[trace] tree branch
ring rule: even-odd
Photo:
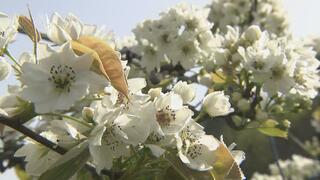
[[[0,114],[0,124],[6,125],[7,126],[21,133],[39,143],[56,152],[62,155],[66,153],[68,151],[67,150],[55,143],[49,140],[38,134],[26,127],[22,124],[18,123],[21,122],[13,118],[3,115]],[[94,173],[96,172],[94,167],[92,165],[86,164],[86,166],[85,166],[90,172]],[[111,172],[107,170],[102,170],[102,174],[110,176],[111,174]],[[122,173],[120,172],[116,172],[115,175],[117,178],[121,177]]]
[[[60,154],[63,154],[67,152],[67,150],[47,139],[31,130],[23,125],[18,123],[20,121],[17,121],[9,117],[2,115],[0,115],[0,123],[5,125],[18,131],[28,137],[38,142],[56,152]]]

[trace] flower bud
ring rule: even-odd
[[[91,122],[93,120],[94,110],[92,108],[88,107],[84,107],[82,111],[82,115],[83,119],[89,122]]]
[[[286,128],[289,129],[291,124],[291,122],[287,120],[283,120],[285,121],[282,121],[282,125]]]
[[[238,101],[242,99],[242,94],[238,92],[235,92],[231,94],[231,98],[232,100],[237,102]]]
[[[237,103],[237,107],[241,110],[239,111],[246,112],[250,110],[250,102],[246,99],[242,99]]]
[[[187,84],[187,82],[184,82],[180,81],[173,87],[173,91],[177,94],[178,94],[182,97],[184,105],[186,103],[187,103],[191,102],[195,97],[195,91],[194,87],[190,84]]]
[[[6,60],[0,57],[0,81],[4,80],[8,75],[9,74],[11,69],[10,64],[5,61]]]
[[[151,97],[151,99],[155,99],[155,98],[160,96],[162,94],[161,89],[162,88],[152,88],[148,91],[148,95],[152,96]]]
[[[226,115],[234,111],[233,107],[232,109],[231,106],[231,105],[229,101],[229,97],[225,95],[223,91],[218,91],[208,94],[203,100],[203,107],[204,109],[211,117],[220,116]]]
[[[275,105],[271,108],[271,112],[275,113],[279,113],[283,112],[283,107],[280,105]]]
[[[257,40],[261,37],[261,31],[259,27],[255,25],[253,25],[249,27],[244,33],[244,38],[249,41],[252,42],[256,41]]]

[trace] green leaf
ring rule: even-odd
[[[278,137],[287,138],[288,132],[286,130],[282,129],[280,129],[281,125],[276,121],[272,119],[267,119],[261,123],[259,128],[257,128],[260,132],[269,136],[276,137]]]
[[[66,153],[55,163],[54,163],[52,167],[45,172],[40,176],[39,180],[57,180],[55,179],[63,180],[67,180],[71,177],[85,165],[88,160],[90,156],[89,150],[88,147],[88,142],[86,141],[74,147]]]
[[[26,170],[24,170],[18,165],[14,167],[14,168],[16,175],[19,179],[20,180],[32,180],[32,177],[28,175],[25,171]]]

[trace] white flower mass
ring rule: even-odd
[[[287,16],[278,0],[214,0],[205,7],[197,7],[186,4],[179,4],[160,13],[158,18],[145,20],[137,25],[132,31],[134,36],[114,40],[114,36],[103,27],[84,23],[71,13],[64,17],[56,13],[46,20],[46,41],[34,42],[34,53],[23,52],[17,61],[9,52],[19,28],[17,18],[9,18],[5,13],[0,13],[0,81],[7,77],[12,68],[18,85],[8,87],[9,94],[0,97],[0,117],[13,118],[14,122],[7,123],[11,129],[16,125],[29,129],[26,141],[15,135],[18,143],[14,157],[25,157],[25,171],[33,177],[38,178],[57,168],[57,162],[63,164],[66,155],[81,146],[86,150],[81,152],[83,163],[75,156],[70,161],[83,165],[73,173],[80,174],[80,168],[93,168],[92,172],[99,176],[111,172],[112,176],[122,175],[122,179],[139,179],[138,174],[158,173],[157,168],[164,174],[170,168],[177,171],[177,165],[199,175],[200,179],[210,174],[214,179],[225,178],[236,169],[238,177],[233,179],[245,179],[239,166],[245,157],[244,152],[233,150],[235,143],[226,148],[223,139],[219,140],[213,136],[205,121],[213,119],[226,119],[227,124],[238,130],[247,129],[255,129],[268,136],[287,137],[291,122],[285,118],[293,113],[311,109],[313,100],[317,98],[320,86],[319,60],[317,58],[320,52],[318,39],[300,40],[291,36]],[[316,174],[312,168],[319,170],[319,162],[295,155],[292,160],[280,161],[280,165],[292,179],[302,179]],[[270,165],[272,176],[255,174],[252,179],[282,179],[275,165]],[[42,143],[46,140],[56,145],[52,147]],[[73,46],[75,42],[81,45],[81,51]],[[89,37],[85,43],[80,41],[81,37]],[[66,153],[57,152],[55,148],[62,148]],[[198,86],[206,91],[201,95]],[[37,141],[37,136],[42,136],[42,142]],[[186,176],[182,170],[179,175]],[[23,30],[20,23],[19,32]],[[29,119],[15,120],[24,117]],[[0,126],[0,134],[4,129]],[[172,156],[176,161],[171,162]]]
[[[139,44],[132,47],[135,51],[143,55],[142,60],[142,65],[146,67],[147,71],[151,71],[155,69],[159,69],[160,65],[169,61],[174,65],[178,64],[182,65],[183,68],[188,69],[195,66],[201,60],[210,57],[210,49],[213,43],[213,36],[210,30],[213,24],[206,19],[209,11],[185,4],[180,4],[164,12],[160,13],[160,19],[154,20],[147,20],[137,26],[133,31]]]

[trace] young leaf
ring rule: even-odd
[[[219,71],[218,72],[212,73],[211,74],[212,80],[214,83],[221,84],[226,83],[227,76],[226,78],[226,76],[223,72]]]
[[[63,180],[67,180],[71,177],[85,165],[88,160],[90,156],[89,150],[88,147],[88,142],[86,141],[82,143],[81,144],[74,147],[62,156],[56,163],[52,165],[52,167],[45,172],[40,176],[39,180],[57,180],[55,179]]]
[[[80,55],[87,53],[91,55],[95,59],[98,64],[98,68],[102,73],[111,83],[114,88],[127,97],[128,97],[128,86],[126,78],[123,69],[120,58],[116,51],[106,43],[103,41],[97,38],[89,36],[82,36],[76,41],[72,41],[72,46],[75,52]]]
[[[259,128],[258,129],[260,132],[269,136],[278,137],[287,138],[288,132],[285,130],[279,128],[279,123],[276,121],[272,119],[267,119],[261,123]]]
[[[19,16],[19,17],[18,21],[20,26],[24,32],[28,35],[33,42],[39,42],[40,40],[40,36],[41,38],[40,34],[34,26],[33,22],[27,17],[25,16]]]
[[[20,180],[32,180],[32,177],[28,175],[25,171],[26,170],[24,170],[18,165],[14,167],[14,168],[16,175],[19,179]]]
[[[243,179],[243,175],[239,166],[230,152],[230,151],[223,142],[220,142],[220,146],[215,150],[213,155],[216,157],[216,160],[214,164],[213,163],[212,176],[213,176],[215,180],[223,180],[227,179],[231,180],[239,180]]]

